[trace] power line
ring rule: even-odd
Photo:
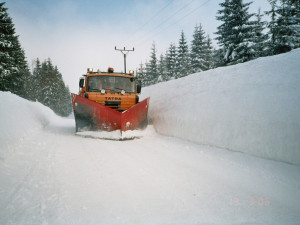
[[[161,26],[174,16],[184,9],[188,6],[194,1],[196,0],[192,0],[184,6],[178,10],[173,14],[161,23],[155,27],[155,28],[148,32],[151,32],[155,30]],[[147,33],[140,38],[138,39],[141,40],[147,35],[147,34]]]
[[[197,11],[197,10],[201,8],[205,5],[210,1],[212,0],[208,0],[206,1],[196,8],[192,10],[188,13],[184,15],[184,16],[179,19],[179,21],[183,20],[183,19]],[[175,22],[164,28],[155,33],[155,35],[150,36],[152,37],[155,36],[162,31],[165,31],[172,26],[174,26],[174,25],[178,23],[176,22]],[[147,41],[149,38],[149,37],[146,39],[142,39],[143,42]],[[140,43],[139,41],[138,45]]]
[[[151,21],[166,8],[175,0],[172,0],[170,1],[162,8],[154,15],[146,22],[134,32],[129,36],[131,36],[130,39],[140,30]]]
[[[198,7],[194,9],[179,19],[179,21],[183,20],[183,19],[197,11],[197,10],[201,8],[209,2],[211,0],[208,0],[202,4]],[[172,26],[176,25],[178,23],[176,22],[162,29],[164,30],[164,31],[171,27]],[[161,30],[158,32],[156,33],[159,33],[161,31],[163,31]]]

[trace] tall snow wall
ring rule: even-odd
[[[22,140],[26,137],[38,132],[50,123],[55,123],[52,121],[55,121],[63,123],[63,119],[56,115],[52,110],[38,102],[31,102],[16,95],[9,92],[0,92],[0,101],[2,105],[0,115],[0,160],[5,159],[7,155],[14,151],[15,146],[22,144]]]
[[[195,74],[179,79],[161,83],[143,89],[142,97],[151,96],[150,105],[150,119],[158,132],[165,135],[174,136],[201,144],[215,146],[284,162],[300,165],[300,48],[288,53],[274,56],[261,58],[245,63],[211,70]]]

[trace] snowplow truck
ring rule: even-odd
[[[76,132],[83,130],[103,130],[107,131],[120,130],[122,131],[133,130],[140,128],[145,128],[147,124],[147,117],[150,97],[142,101],[139,101],[139,95],[141,91],[141,82],[134,75],[133,70],[128,73],[115,73],[113,68],[108,68],[107,72],[93,72],[93,69],[88,68],[87,73],[80,78],[79,83],[79,95],[71,93],[76,126]]]

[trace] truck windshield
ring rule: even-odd
[[[87,91],[90,92],[99,92],[103,89],[112,93],[115,93],[120,92],[123,90],[128,93],[135,93],[135,80],[131,78],[126,77],[110,76],[89,76],[87,80]]]

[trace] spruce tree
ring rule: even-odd
[[[32,63],[34,64],[33,67],[32,75],[30,80],[32,87],[32,100],[37,101],[39,101],[38,96],[41,96],[42,94],[40,90],[41,84],[41,77],[42,79],[41,72],[41,63],[39,59],[38,58]]]
[[[13,76],[12,75],[14,82],[14,92],[18,95],[27,99],[30,99],[30,94],[28,89],[27,89],[30,84],[28,84],[31,75],[28,66],[25,56],[25,53],[21,46],[17,36],[15,39],[13,43],[14,47],[15,50],[11,54],[14,60],[14,64],[17,68],[17,72],[12,74]]]
[[[231,12],[230,7],[230,0],[226,0],[218,5],[222,6],[221,7],[221,8],[217,13],[219,16],[216,17],[216,19],[223,22],[220,26],[217,27],[217,32],[214,34],[218,35],[215,39],[217,40],[220,47],[220,49],[216,52],[215,57],[215,61],[218,63],[216,64],[221,66],[226,65],[227,61],[228,61],[226,57],[226,52],[231,48],[232,44],[229,40],[228,38],[231,34],[230,19]]]
[[[224,48],[220,48],[218,49],[214,49],[213,52],[213,62],[214,60],[213,68],[222,67],[222,66],[226,66],[224,59],[225,51],[224,53]]]
[[[141,62],[138,69],[137,70],[137,76],[140,81],[141,79],[142,86],[148,86],[148,85],[146,81],[146,71],[144,66],[142,62]]]
[[[255,15],[256,19],[254,22],[253,33],[253,40],[252,38],[253,44],[254,42],[253,48],[255,51],[255,57],[258,58],[256,57],[266,56],[267,54],[267,47],[268,35],[264,33],[265,28],[267,23],[264,21],[262,21],[262,15],[260,9],[259,9],[257,14]]]
[[[292,49],[300,47],[300,5],[299,1],[287,0],[281,0],[281,5],[277,7],[276,12],[278,16],[274,30],[275,35],[274,46],[275,48],[273,53],[278,54],[290,51]]]
[[[145,77],[144,81],[146,86],[150,86],[150,85],[154,84],[153,79],[153,77],[149,74],[150,68],[149,69],[150,65],[147,60],[145,63]]]
[[[204,67],[205,55],[205,33],[202,28],[202,27],[201,23],[198,27],[198,25],[195,26],[195,28],[191,45],[191,50],[190,54],[191,62],[191,71],[192,73],[199,72],[203,71],[205,66]]]
[[[147,75],[151,81],[150,84],[154,84],[157,83],[158,77],[157,68],[157,64],[156,49],[155,44],[154,42],[152,46],[150,60],[147,67],[146,66]]]
[[[175,44],[171,43],[168,50],[167,50],[165,58],[166,74],[166,79],[168,80],[175,79],[176,77],[176,72],[177,74],[176,67],[177,63],[176,61],[177,57],[177,53]]]
[[[221,48],[223,48],[225,64],[228,65],[239,63],[251,60],[255,57],[255,52],[251,43],[252,38],[253,40],[253,34],[252,30],[254,29],[253,24],[249,19],[254,15],[248,13],[249,6],[253,2],[246,3],[244,4],[242,0],[227,0],[219,5],[224,8],[218,11],[219,16],[217,16],[217,20],[223,21],[223,24],[218,27],[218,31],[215,33],[219,36],[216,39]]]
[[[267,27],[269,30],[267,34],[268,36],[267,48],[267,52],[266,55],[270,56],[275,54],[275,49],[276,49],[275,45],[277,36],[276,31],[276,23],[277,17],[276,8],[277,8],[276,4],[277,0],[268,0],[268,1],[271,6],[271,10],[264,13],[269,16],[270,16],[270,20],[267,25]]]
[[[160,58],[158,62],[158,82],[162,82],[167,80],[166,66],[165,59],[162,53],[160,56]]]
[[[205,53],[204,66],[204,70],[208,70],[214,68],[214,61],[213,52],[212,41],[210,37],[209,38],[209,34],[206,38],[205,45]]]
[[[71,113],[72,107],[70,97],[70,93],[69,88],[65,85],[61,74],[58,70],[57,66],[55,66],[53,72],[52,70],[53,75],[54,83],[52,84],[50,96],[51,96],[51,107],[55,113],[56,112],[59,115],[63,116],[67,116]]]
[[[10,91],[23,97],[27,97],[27,93],[24,89],[24,84],[29,76],[29,71],[25,57],[25,54],[21,47],[19,42],[18,37],[15,33],[15,29],[12,20],[9,16],[6,8],[4,7],[5,3],[0,3],[0,91]]]
[[[190,61],[188,45],[183,31],[181,31],[181,34],[178,47],[177,50],[177,72],[175,78],[178,78],[183,77],[189,74],[190,72]]]
[[[64,84],[61,73],[59,72],[57,67],[53,65],[50,59],[48,59],[41,63],[38,58],[35,63],[35,66],[33,70],[32,81],[32,85],[34,85],[35,93],[34,98],[41,103],[50,108],[57,114],[61,116],[66,116],[70,114],[72,109],[69,88]]]
[[[144,71],[142,79],[142,85],[144,86],[148,86],[153,84],[154,83],[151,76],[149,76],[148,72],[150,71],[149,64],[147,60],[146,59],[145,65],[143,67],[143,71]]]

